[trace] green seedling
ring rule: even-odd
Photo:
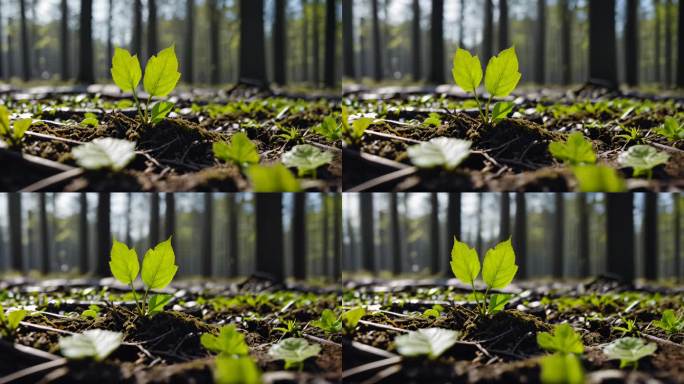
[[[345,332],[349,334],[353,333],[362,317],[366,315],[366,310],[362,307],[356,307],[342,313],[341,318]]]
[[[11,148],[21,148],[22,140],[26,132],[33,123],[33,119],[23,119],[15,120],[13,124],[10,126],[9,112],[5,106],[0,105],[0,138]]]
[[[573,354],[580,354],[584,353],[584,347],[581,336],[568,324],[560,324],[555,327],[553,335],[547,332],[539,332],[537,335],[537,342],[540,348],[553,352],[558,352],[564,354],[572,353]]]
[[[638,327],[637,329],[635,320],[623,318],[622,316],[621,321],[624,325],[614,326],[612,329],[617,332],[621,332],[623,337],[627,335],[631,335],[639,333],[638,332]]]
[[[239,332],[233,324],[221,327],[218,337],[210,333],[204,333],[200,338],[201,343],[204,348],[223,356],[232,357],[247,356],[249,352],[249,348],[244,339],[244,335]]]
[[[643,339],[634,337],[623,337],[612,342],[603,348],[604,354],[611,360],[620,360],[620,368],[624,368],[632,365],[636,370],[638,367],[638,361],[642,358],[654,354],[657,349],[657,345],[654,343],[646,343]]]
[[[333,116],[327,116],[321,123],[314,128],[314,132],[324,137],[331,142],[336,142],[342,138],[342,125],[337,123]]]
[[[360,145],[363,135],[368,128],[374,121],[374,119],[366,117],[359,118],[353,121],[350,126],[347,107],[343,106],[341,107],[342,113],[342,136],[346,143],[350,145],[356,146]]]
[[[594,152],[591,142],[585,138],[583,134],[579,132],[573,132],[565,142],[555,141],[549,144],[549,152],[557,159],[565,163],[573,166],[589,164],[594,164],[596,161],[596,155]]]
[[[684,140],[684,124],[680,123],[676,118],[672,117],[667,117],[663,125],[656,129],[656,133],[666,138],[671,142],[675,142],[680,140]]]
[[[622,131],[626,133],[624,133],[616,136],[625,140],[627,145],[628,144],[632,142],[637,143],[641,141],[642,137],[641,133],[639,129],[635,127],[629,128],[622,126],[621,127]]]
[[[320,345],[316,344],[310,344],[306,339],[300,338],[286,338],[271,347],[268,352],[270,356],[276,360],[285,360],[285,369],[296,368],[302,371],[304,361],[307,359],[318,355],[321,349]]]
[[[397,350],[401,355],[409,357],[423,355],[427,355],[429,359],[436,359],[455,344],[459,340],[461,336],[460,332],[447,329],[435,328],[428,328],[415,331],[411,331],[404,335],[397,336],[395,339]]]
[[[5,339],[12,339],[16,335],[16,331],[20,324],[27,314],[27,310],[11,310],[5,311],[0,304],[0,334],[1,338]]]
[[[89,305],[88,309],[84,310],[81,314],[81,317],[86,318],[96,319],[101,311],[100,307],[94,304],[90,305]]]
[[[260,159],[256,146],[248,137],[245,132],[237,132],[231,138],[230,144],[223,141],[213,142],[212,149],[215,157],[226,162],[231,162],[241,167],[259,163]]]
[[[142,298],[139,300],[134,284],[140,271],[139,260],[135,249],[130,249],[124,244],[114,240],[109,265],[113,276],[120,282],[127,285],[131,288],[139,315],[144,316],[151,316],[162,311],[164,307],[171,299],[172,295],[159,294],[149,295],[151,290],[157,290],[162,289],[169,285],[179,268],[175,263],[175,256],[170,238],[151,249],[147,251],[143,259],[141,275],[145,288]]]
[[[333,311],[329,309],[325,309],[322,313],[320,319],[312,322],[311,324],[327,333],[332,334],[336,334],[342,331],[342,319],[336,315]]]
[[[253,192],[298,192],[302,190],[299,182],[291,172],[282,164],[278,163],[273,165],[253,165],[247,168],[246,172],[252,186]]]
[[[80,124],[84,126],[87,126],[96,127],[99,125],[99,121],[96,114],[92,113],[89,112],[84,114],[84,119],[81,120]]]
[[[501,310],[510,299],[510,295],[497,294],[489,295],[490,289],[501,289],[506,287],[513,279],[519,267],[515,264],[515,255],[510,238],[500,243],[486,253],[482,267],[482,278],[486,285],[485,293],[481,294],[475,290],[474,282],[480,272],[481,266],[476,250],[454,238],[454,243],[451,254],[451,269],[455,276],[463,283],[471,286],[478,309],[481,315],[485,316]]]
[[[668,309],[663,312],[660,319],[653,322],[654,326],[658,327],[664,331],[669,335],[675,334],[684,330],[684,316],[681,315],[677,316],[673,310]]]
[[[573,173],[577,181],[580,192],[623,192],[627,189],[624,179],[618,174],[616,170],[608,166],[602,165],[584,165],[572,167]]]
[[[423,125],[427,127],[431,126],[437,128],[441,126],[442,122],[439,114],[433,112],[429,114],[428,118],[427,118],[423,121]]]
[[[453,78],[457,85],[467,92],[473,93],[482,119],[482,124],[493,124],[505,118],[512,110],[513,104],[505,101],[495,103],[490,115],[490,107],[494,97],[508,97],[517,86],[522,76],[519,70],[518,58],[514,46],[502,51],[496,56],[492,57],[489,61],[484,76],[485,88],[490,95],[484,106],[477,92],[483,78],[482,66],[479,57],[473,55],[466,50],[459,48],[454,56],[452,72]]]
[[[175,104],[165,101],[159,101],[151,106],[152,97],[166,97],[174,90],[181,76],[178,70],[179,64],[175,52],[175,46],[173,45],[150,57],[147,63],[143,80],[141,67],[137,55],[131,56],[129,51],[116,47],[112,62],[111,73],[114,83],[124,92],[132,92],[140,119],[147,125],[155,125],[164,120]],[[139,100],[137,89],[142,79],[145,92],[149,95],[147,101],[144,105]]]
[[[540,361],[541,368],[540,379],[543,384],[581,384],[585,383],[584,370],[580,361],[577,355],[569,353],[556,353],[542,357]]]
[[[310,173],[315,179],[317,176],[317,170],[318,168],[331,162],[334,157],[332,153],[321,150],[314,146],[309,144],[295,145],[290,151],[283,154],[282,159],[282,163],[286,166],[292,168],[297,168],[299,177],[303,177]]]
[[[278,128],[281,133],[275,136],[284,139],[287,143],[294,142],[300,142],[302,137],[299,131],[296,127],[280,127]]]
[[[216,384],[262,384],[261,372],[258,367],[252,359],[248,357],[244,357],[234,358],[220,355],[215,359],[214,380]]]
[[[622,152],[618,157],[618,162],[621,166],[633,168],[635,178],[645,174],[650,179],[652,178],[653,170],[656,166],[667,164],[670,156],[666,153],[657,151],[655,148],[648,145],[636,145],[631,147],[626,151]]]
[[[59,345],[62,355],[71,360],[77,360],[90,358],[96,361],[101,361],[106,358],[120,346],[123,340],[123,333],[97,329],[85,330],[82,334],[77,334],[59,338]]]
[[[280,319],[280,321],[283,326],[279,327],[274,327],[273,330],[281,332],[283,337],[287,335],[290,335],[294,337],[299,337],[301,332],[300,331],[299,326],[295,320],[284,320]]]

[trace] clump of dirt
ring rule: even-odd
[[[558,140],[562,137],[557,133],[549,131],[535,123],[520,119],[506,119],[494,125],[488,124],[470,128],[465,136],[474,143],[474,147],[489,150],[493,157],[517,160],[525,159],[526,161],[538,164],[548,164],[552,161],[548,149],[548,145],[551,141]]]
[[[550,331],[551,327],[535,316],[515,310],[500,311],[490,318],[479,317],[472,319],[466,324],[465,329],[466,337],[473,340],[496,340],[486,345],[489,348],[501,349],[514,353],[523,353],[528,354],[539,353],[540,351],[536,341],[536,334],[539,332]]]

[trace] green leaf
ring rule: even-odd
[[[540,347],[546,350],[554,352],[567,353],[582,354],[584,351],[584,347],[581,336],[568,324],[563,323],[556,326],[553,335],[547,332],[543,332],[537,333],[537,342]]]
[[[624,181],[613,168],[602,165],[588,165],[584,166],[576,166],[572,168],[574,175],[577,180],[580,192],[606,192],[610,193],[615,192],[622,192],[626,190],[626,186]]]
[[[343,321],[344,327],[348,330],[352,330],[356,328],[358,324],[362,317],[366,314],[366,310],[362,307],[355,307],[341,314],[341,320]]]
[[[119,347],[123,339],[122,333],[98,329],[85,330],[83,333],[65,337],[60,337],[59,341],[59,345],[62,355],[69,359],[75,359],[92,358],[97,361],[103,360]]]
[[[453,60],[452,76],[456,84],[466,92],[475,92],[480,85],[483,77],[482,66],[480,60],[477,56],[473,56],[470,52],[461,48],[458,48]]]
[[[354,140],[357,141],[361,139],[367,129],[374,121],[374,119],[366,117],[361,118],[357,119],[352,122],[351,131],[347,130],[346,134]],[[349,127],[347,124],[347,128]]]
[[[257,164],[260,159],[255,145],[244,132],[239,132],[232,135],[230,144],[223,142],[215,142],[213,145],[213,150],[215,157],[227,162],[229,161],[241,166],[245,166],[251,164]]]
[[[455,169],[464,160],[470,155],[470,147],[472,143],[470,141],[444,137],[438,137],[426,142],[408,147],[406,152],[415,166],[422,168],[432,168],[437,166],[441,166],[448,171]]]
[[[624,167],[630,167],[634,169],[634,176],[637,177],[643,174],[650,174],[653,168],[659,165],[666,164],[669,159],[669,154],[657,151],[655,148],[647,145],[634,145],[626,151],[621,153],[618,157],[618,163]]]
[[[235,358],[219,355],[216,360],[216,367],[214,373],[214,381],[218,384],[262,384],[261,373],[259,369],[252,359],[248,357]]]
[[[165,306],[170,302],[174,295],[164,294],[155,294],[150,297],[147,309],[147,314],[151,316],[152,315],[162,312]]]
[[[137,55],[131,56],[130,52],[124,49],[116,47],[112,61],[111,74],[114,82],[123,92],[132,92],[139,84],[142,77],[142,72]]]
[[[300,366],[308,358],[316,356],[319,354],[321,347],[317,344],[310,344],[305,338],[286,338],[271,347],[268,352],[271,357],[277,360],[285,360],[285,370],[295,366]]]
[[[110,169],[114,171],[119,171],[126,167],[135,157],[135,142],[107,137],[108,138],[97,138],[90,142],[78,146],[72,149],[72,155],[80,167],[91,170],[96,170],[104,168]]]
[[[660,128],[656,129],[656,132],[661,135],[668,139],[669,141],[673,142],[684,139],[684,124],[680,124],[676,118],[672,117],[666,117],[664,124]]]
[[[313,321],[312,325],[328,333],[334,334],[339,333],[342,329],[342,321],[332,310],[328,309],[324,309],[319,320]]]
[[[504,102],[498,102],[494,105],[492,113],[492,121],[496,122],[500,121],[507,117],[513,110],[515,104],[511,102],[502,101]]]
[[[14,140],[18,141],[22,139],[25,133],[30,127],[34,121],[31,119],[21,119],[14,122],[12,136]]]
[[[596,161],[596,157],[591,142],[585,138],[581,132],[573,132],[568,138],[566,142],[553,142],[549,144],[549,151],[554,157],[571,165],[594,164]]]
[[[657,349],[656,343],[646,343],[644,339],[633,337],[623,337],[612,342],[604,347],[603,350],[604,354],[611,360],[620,360],[620,369],[633,364],[635,365],[642,358],[654,354]]]
[[[581,384],[585,383],[583,368],[579,359],[575,354],[563,354],[557,353],[555,354],[542,357],[540,361],[541,369],[540,379],[543,384]]]
[[[426,310],[425,310],[421,316],[421,317],[426,318],[432,318],[437,319],[441,316],[440,312],[433,308],[431,308]]]
[[[512,295],[508,294],[491,294],[489,300],[487,313],[492,314],[502,311],[507,303],[511,300]]]
[[[175,53],[175,45],[173,45],[159,52],[156,56],[152,56],[147,63],[145,70],[144,82],[144,88],[147,93],[154,97],[165,97],[174,90],[181,76],[178,70],[179,63]]]
[[[160,243],[153,249],[148,250],[144,257],[142,265],[142,272],[141,276],[143,281],[149,289],[163,289],[171,282],[176,273],[178,268],[175,264],[175,255],[171,243],[171,238]]]
[[[480,271],[481,266],[477,252],[474,248],[470,248],[467,244],[460,242],[454,237],[454,242],[451,254],[451,261],[450,263],[452,271],[459,280],[465,284],[469,285],[473,285],[474,281],[477,277]]]
[[[301,188],[300,184],[291,172],[283,164],[276,164],[269,166],[254,165],[249,167],[246,172],[252,185],[253,192],[299,192]]]
[[[321,150],[310,144],[302,144],[295,146],[289,151],[282,155],[282,162],[285,166],[298,169],[299,175],[300,177],[310,172],[314,171],[321,166],[330,163],[333,159],[333,154],[329,152]]]
[[[7,320],[7,327],[12,331],[16,330],[20,324],[20,322],[24,319],[27,314],[27,310],[13,310],[7,312],[6,316]]]
[[[109,264],[112,274],[117,280],[123,284],[130,285],[135,281],[138,275],[140,268],[138,257],[135,249],[130,249],[124,244],[114,239],[110,255],[110,260]]]
[[[500,289],[506,287],[513,279],[519,267],[515,263],[515,255],[510,238],[500,243],[486,253],[483,263],[482,274],[483,279],[489,288],[494,289]]]
[[[395,337],[395,342],[399,354],[406,356],[412,356],[427,355],[430,359],[434,359],[440,356],[460,339],[460,332],[451,330],[438,328],[427,328],[415,331],[411,331],[407,334]]]
[[[10,126],[9,113],[8,109],[4,106],[0,104],[0,137],[8,137],[10,134]]]
[[[436,113],[430,113],[428,118],[427,118],[423,121],[423,125],[426,126],[430,126],[437,127],[441,126],[442,122],[441,123],[440,115]]]
[[[208,333],[202,334],[200,340],[203,347],[213,352],[222,354],[228,356],[244,356],[248,355],[249,351],[248,345],[245,342],[244,335],[239,332],[233,324],[224,326],[221,328],[218,336]]]
[[[677,316],[673,310],[669,309],[662,312],[661,319],[653,322],[655,326],[665,331],[666,333],[671,334],[681,331],[684,327],[684,316]]]
[[[485,87],[492,97],[507,97],[516,88],[521,78],[521,74],[518,70],[519,66],[517,57],[514,46],[500,52],[499,55],[491,58],[487,66],[485,77]]]
[[[175,105],[174,103],[170,102],[163,101],[159,101],[153,105],[151,112],[151,121],[153,125],[155,125],[164,120],[173,109]]]
[[[339,140],[342,136],[342,126],[337,124],[336,120],[332,116],[328,116],[324,118],[323,122],[314,128],[314,132],[315,132],[324,137],[330,141],[335,141]]]

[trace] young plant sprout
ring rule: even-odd
[[[17,120],[10,126],[9,112],[5,106],[0,105],[0,138],[11,148],[21,148],[21,143],[26,131],[29,129],[33,122],[33,119],[21,119]]]

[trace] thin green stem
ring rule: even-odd
[[[150,115],[149,108],[150,104],[152,95],[150,94],[148,97],[145,108],[145,118],[148,124],[151,123],[151,119],[149,113]]]
[[[142,305],[143,305],[143,310],[145,310],[145,303],[147,303],[147,299],[149,290],[149,288],[146,288],[144,293]]]
[[[486,316],[488,313],[488,305],[487,300],[489,291],[489,287],[487,287],[485,291],[484,297],[483,300],[484,304],[483,305],[483,312]]]
[[[475,98],[475,99],[478,104],[478,109],[484,125],[486,122],[486,117],[483,112],[482,109],[482,104],[479,99],[479,97],[477,93],[477,89],[475,89],[473,90]]]
[[[133,296],[136,303],[136,307],[137,307],[141,314],[144,314],[143,309],[141,306],[141,304],[138,299],[137,294],[132,282],[131,281],[130,287],[132,291]]]
[[[485,110],[485,117],[487,122],[491,123],[489,115],[490,111],[491,101],[492,101],[492,97],[491,94],[487,102]]]
[[[141,118],[142,119],[146,118],[144,117],[140,102],[138,98],[137,93],[135,88],[134,87],[132,92],[137,108],[139,115]]]

